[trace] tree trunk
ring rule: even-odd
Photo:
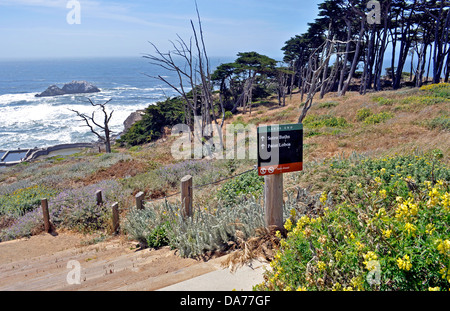
[[[340,93],[339,96],[344,96],[348,89],[359,61],[360,52],[361,46],[362,41],[365,30],[366,19],[367,19],[366,15],[363,15],[361,21],[361,26],[357,43],[354,57],[351,68],[349,72],[348,77],[344,84]]]
[[[347,68],[348,56],[350,51],[351,37],[351,25],[350,20],[346,19],[345,21],[347,26],[347,35],[346,48],[344,56],[343,65],[341,70],[339,82],[338,87],[338,93],[341,94],[341,92],[343,85],[346,73]]]

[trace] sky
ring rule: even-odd
[[[155,52],[149,42],[154,43],[162,52],[171,49],[170,40],[176,41],[178,35],[185,40],[189,40],[192,35],[190,20],[197,21],[195,6],[195,0],[134,0],[130,1],[82,0],[0,0],[0,59],[72,58],[77,57],[137,57]],[[281,61],[283,53],[281,49],[288,39],[307,30],[307,23],[314,21],[318,11],[319,0],[197,0],[208,54],[213,57],[233,57],[239,52],[255,51]]]

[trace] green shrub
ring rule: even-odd
[[[372,115],[373,115],[372,111],[368,108],[363,108],[359,110],[358,109],[356,117],[357,121],[363,121]]]
[[[144,144],[161,137],[164,126],[173,126],[184,122],[184,104],[181,97],[175,97],[165,101],[150,105],[145,111],[143,119],[133,124],[130,129],[121,136],[117,141],[120,145],[125,146],[125,145],[134,146]]]
[[[225,120],[230,119],[233,117],[233,113],[230,111],[226,111],[225,114]]]
[[[387,105],[389,106],[393,104],[395,102],[391,99],[389,99],[382,97],[373,97],[372,100],[376,102],[380,105],[382,106]]]
[[[376,124],[384,122],[394,117],[394,115],[390,112],[380,112],[380,113],[368,116],[368,117],[364,119],[364,123],[367,124]]]
[[[259,176],[257,171],[253,169],[253,171],[230,180],[223,184],[222,188],[217,192],[217,198],[222,201],[226,205],[231,205],[236,203],[242,196],[246,196],[250,195],[255,196],[259,196],[262,191],[264,183],[264,178],[261,176]]]
[[[329,102],[325,102],[318,105],[318,108],[330,108],[337,107],[339,104],[339,102],[331,101]]]
[[[167,235],[167,231],[170,230],[170,223],[166,221],[166,222],[163,223],[157,226],[151,231],[146,240],[148,247],[155,248],[157,248],[169,245],[169,239]]]
[[[349,125],[345,118],[341,117],[337,117],[329,115],[319,115],[321,116],[313,115],[309,115],[311,116],[306,116],[304,120],[303,119],[303,124],[307,127],[312,128],[331,127],[335,127],[344,128],[349,126]]]
[[[433,94],[432,96],[426,95],[423,95],[419,96],[411,96],[406,98],[401,101],[404,105],[414,105],[419,106],[424,105],[429,106],[443,103],[449,101],[447,98],[435,96]]]
[[[441,83],[437,84],[433,84],[422,86],[419,90],[424,91],[437,97],[441,97],[447,100],[448,101],[450,97],[450,83]]]
[[[159,247],[168,245],[167,234],[168,222],[168,218],[163,211],[160,210],[160,206],[151,206],[151,208],[146,208],[142,210],[132,209],[127,213],[124,225],[124,230],[128,235],[131,238],[139,242],[142,247]]]

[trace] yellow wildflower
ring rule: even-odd
[[[384,237],[388,239],[391,237],[393,231],[389,229],[385,230],[382,229],[381,231],[382,231]]]
[[[340,260],[342,257],[342,253],[340,251],[336,251],[335,254],[336,261],[340,261]]]
[[[290,231],[292,227],[292,223],[290,219],[291,218],[288,218],[285,223],[284,226],[284,228],[288,231]]]
[[[380,171],[381,174],[385,174],[386,173],[386,169],[384,168],[383,167]]]
[[[408,235],[412,234],[411,235],[415,236],[415,233],[417,229],[414,225],[408,222],[408,223],[405,224],[404,229],[407,233]]]
[[[307,288],[304,286],[299,286],[296,291],[307,291]]]
[[[399,202],[398,208],[397,208],[395,217],[398,219],[406,219],[409,217],[416,216],[418,213],[419,209],[417,204],[413,202],[413,198],[409,198],[405,201],[403,201]]]
[[[387,196],[387,191],[384,189],[383,189],[379,191],[379,193],[382,198],[386,198]]]
[[[435,228],[434,224],[431,223],[427,225],[426,228],[426,233],[430,235],[432,235],[435,230]]]
[[[323,192],[320,197],[320,199],[319,199],[322,204],[325,205],[327,200],[327,193],[325,192]]]
[[[450,269],[445,268],[441,268],[443,269],[440,269],[439,273],[442,275],[442,279],[446,279],[450,284]]]
[[[342,290],[342,285],[338,282],[337,282],[333,285],[332,290],[333,291],[338,291]]]
[[[427,205],[428,207],[432,207],[438,204],[439,202],[439,193],[437,188],[432,188],[429,194],[430,199],[427,201]]]
[[[445,211],[450,212],[450,193],[446,192],[443,196],[442,194],[441,200],[442,199],[441,203]]]
[[[276,237],[280,239],[282,238],[281,233],[278,229],[275,234]]]
[[[440,287],[429,287],[429,289],[427,290],[432,291],[440,291]]]
[[[377,255],[372,251],[368,251],[367,253],[363,255],[363,257],[365,261],[363,263],[365,266],[369,271],[374,269],[375,267],[376,266],[370,265],[369,267],[369,262],[372,261],[374,261],[378,259]]]
[[[322,261],[318,261],[317,266],[318,270],[321,271],[325,270],[326,268],[326,264]]]
[[[365,244],[360,242],[361,241],[356,241],[355,244],[357,246],[359,251],[363,249],[365,246]]]
[[[437,250],[438,250],[440,254],[449,255],[450,255],[450,240],[444,240],[446,241],[438,240],[437,243],[438,243]]]
[[[302,216],[297,222],[297,226],[296,224],[297,229],[301,229],[306,225],[310,223],[310,219],[309,217],[305,215],[306,216]]]
[[[410,271],[410,270],[412,267],[411,260],[410,262],[410,257],[407,255],[406,255],[402,258],[398,258],[397,261],[398,268],[402,270]]]

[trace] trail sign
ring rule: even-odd
[[[303,124],[287,124],[285,125],[278,125],[262,126],[257,128],[258,144],[258,175],[263,176],[299,171],[303,169]]]

